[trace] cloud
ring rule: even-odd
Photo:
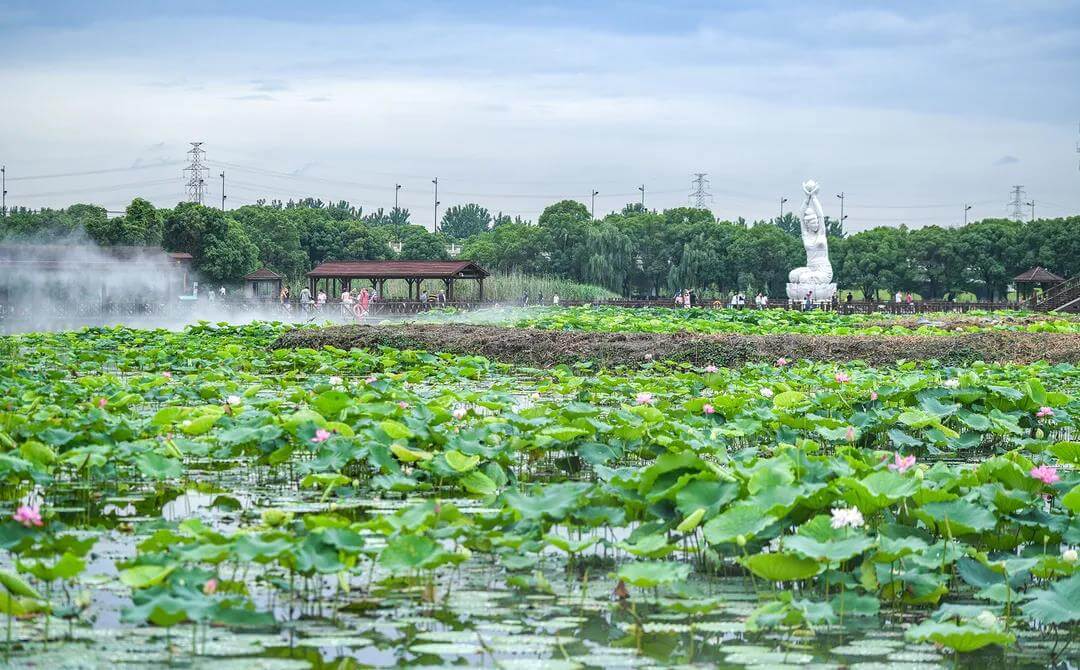
[[[264,92],[272,92],[288,90],[290,87],[287,83],[281,80],[267,80],[259,79],[257,80],[252,80],[250,83],[254,90]]]
[[[263,93],[252,94],[237,96],[233,96],[229,99],[240,101],[270,101],[275,100],[274,96]]]
[[[1019,163],[1021,161],[1017,157],[1010,155],[1004,155],[997,160],[994,164],[998,166],[1008,165],[1013,164]]]
[[[332,99],[326,96],[313,96],[307,98],[307,102],[317,103],[321,103],[328,102]]]

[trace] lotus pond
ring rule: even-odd
[[[667,333],[686,332],[708,334],[732,333],[770,335],[776,334],[841,335],[943,335],[995,331],[1013,332],[1080,333],[1080,320],[1067,314],[1053,315],[1015,311],[971,311],[964,313],[935,313],[901,316],[886,314],[839,314],[835,312],[816,310],[806,312],[782,309],[648,308],[632,308],[603,306],[487,310],[457,315],[453,319],[475,322],[496,321],[511,324],[515,327],[581,331]],[[445,319],[445,313],[428,315],[429,320]]]
[[[654,362],[640,369],[599,370],[587,364],[544,370],[514,368],[477,358],[398,350],[267,350],[286,325],[198,325],[179,333],[118,328],[17,336],[0,339],[0,620],[6,663],[15,668],[187,667],[292,669],[399,666],[578,667],[738,667],[895,668],[1075,665],[1080,593],[1076,545],[1080,544],[1080,370],[1071,365],[974,365],[958,369],[914,362],[886,368],[787,361],[720,370]]]

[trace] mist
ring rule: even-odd
[[[301,324],[383,323],[390,321],[422,321],[486,324],[506,323],[521,315],[520,308],[493,305],[470,313],[422,312],[415,314],[380,314],[377,303],[368,317],[358,319],[335,303],[305,310],[294,304],[287,307],[278,302],[255,299],[243,288],[228,288],[223,299],[220,282],[206,282],[183,261],[156,247],[101,247],[80,232],[58,243],[38,244],[27,242],[0,244],[0,334],[80,330],[87,327],[123,326],[177,330],[201,322],[244,324],[262,320]]]

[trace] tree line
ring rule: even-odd
[[[331,260],[448,260],[452,243],[462,247],[457,257],[474,260],[490,271],[550,276],[602,286],[623,295],[666,295],[686,287],[706,295],[741,290],[783,296],[788,271],[806,262],[796,214],[766,221],[719,221],[707,210],[682,207],[656,212],[634,204],[595,220],[581,202],[566,200],[547,206],[535,224],[472,204],[447,208],[437,234],[411,223],[406,208],[367,213],[347,202],[325,202],[315,199],[262,202],[227,211],[191,203],[160,209],[137,197],[121,216],[110,217],[102,207],[80,203],[64,209],[12,209],[0,222],[0,241],[67,242],[82,234],[100,245],[150,245],[193,254],[195,267],[210,281],[233,282],[262,265],[297,280],[318,263]],[[1080,272],[1080,216],[1024,222],[989,218],[959,227],[879,227],[847,235],[838,221],[825,219],[835,279],[842,289],[873,296],[879,291],[910,291],[932,300],[969,292],[986,300],[1003,299],[1013,276],[1038,264],[1066,277]]]

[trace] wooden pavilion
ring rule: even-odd
[[[263,266],[243,277],[246,287],[245,293],[250,297],[259,300],[276,300],[281,292],[284,276]]]
[[[320,280],[327,295],[334,297],[346,290],[353,291],[353,280],[370,282],[371,287],[375,288],[380,296],[385,296],[385,281],[393,279],[405,280],[409,290],[409,299],[412,301],[415,288],[415,299],[419,300],[423,280],[439,280],[443,282],[448,300],[453,301],[455,282],[459,280],[474,280],[478,283],[480,300],[483,300],[483,281],[490,274],[471,260],[455,261],[332,261],[321,264],[307,274],[310,292],[317,296]]]
[[[1014,277],[1014,280],[1019,298],[1025,292],[1021,285],[1027,285],[1027,295],[1034,295],[1036,287],[1040,287],[1044,293],[1049,289],[1065,281],[1064,278],[1053,273],[1040,266],[1036,266]]]

